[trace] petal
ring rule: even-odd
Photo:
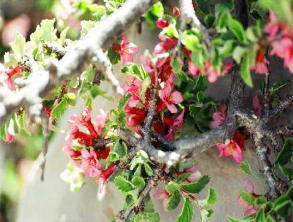
[[[132,63],[133,61],[133,57],[135,57],[131,54],[129,54],[125,53],[121,55],[121,64],[124,65],[128,63]]]
[[[90,156],[90,154],[86,148],[83,148],[81,151],[82,158],[84,159],[88,159]]]
[[[182,93],[178,91],[174,91],[171,95],[171,101],[175,104],[179,104],[183,101],[183,97]]]
[[[139,49],[138,46],[132,43],[129,43],[128,46],[128,50],[127,50],[129,54],[134,54],[138,53]]]
[[[166,197],[167,196],[165,190],[159,189],[155,192],[154,197],[154,199],[159,200],[164,200]]]
[[[247,178],[246,177],[243,181],[243,186],[246,191],[252,194],[253,192],[254,194],[254,186],[251,180]]]
[[[166,103],[167,108],[168,108],[171,113],[176,113],[177,111],[177,109],[175,105],[173,104]]]
[[[188,63],[188,69],[191,75],[194,76],[198,76],[199,75],[201,70],[200,69],[199,67],[195,65],[190,61]]]
[[[209,72],[208,77],[209,82],[212,83],[216,82],[218,78],[218,73],[215,71],[211,71],[213,72]]]
[[[235,144],[234,148],[235,146],[235,148],[232,153],[233,159],[234,157],[235,162],[240,163],[242,162],[242,157],[243,159],[242,155],[242,151],[240,147],[237,145],[239,144]]]

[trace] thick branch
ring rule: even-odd
[[[98,23],[96,25],[88,34],[78,41],[76,45],[70,47],[61,60],[56,62],[51,62],[49,65],[49,71],[45,70],[41,70],[38,66],[34,66],[32,72],[26,81],[27,82],[26,86],[15,92],[10,91],[3,87],[0,87],[0,126],[9,114],[16,110],[21,106],[25,104],[32,105],[39,104],[41,101],[40,96],[44,96],[48,94],[50,90],[66,80],[71,79],[80,74],[80,72],[84,65],[93,57],[94,57],[97,50],[101,49],[105,50],[112,45],[117,38],[126,30],[149,9],[156,0],[128,0],[122,7],[105,19]]]
[[[273,109],[272,110],[269,115],[269,118],[267,119],[271,119],[275,117],[281,113],[293,103],[293,95],[288,95],[285,99],[279,102],[277,106]]]

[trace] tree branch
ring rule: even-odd
[[[105,50],[113,44],[115,40],[149,9],[157,0],[129,0],[119,9],[108,17],[97,23],[95,27],[72,47],[68,47],[67,51],[60,61],[50,62],[48,65],[48,70],[41,70],[38,66],[34,66],[31,73],[26,81],[26,86],[15,92],[10,91],[0,86],[0,124],[14,111],[25,104],[29,104],[32,108],[36,106],[40,107],[41,97],[47,95],[51,89],[63,82],[79,75],[82,68],[94,57],[97,50],[101,49]]]

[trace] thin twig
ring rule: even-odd
[[[43,127],[43,133],[42,150],[42,160],[40,165],[41,171],[41,181],[44,181],[44,175],[46,162],[46,158],[48,149],[48,145],[49,129],[49,121],[47,116],[45,115],[44,114],[42,119],[43,123],[42,125]]]
[[[264,80],[264,95],[263,99],[264,109],[264,118],[267,119],[268,119],[269,115],[270,107],[270,100],[269,89],[270,85],[269,80],[269,73],[267,73],[266,75],[265,73]]]
[[[119,216],[118,214],[118,219],[122,221],[126,221],[131,214],[132,212],[135,208],[140,206],[151,190],[157,183],[158,177],[158,175],[154,175],[153,177],[149,178],[149,179],[146,184],[142,191],[140,193],[137,201],[137,205],[132,205],[132,206],[125,210],[120,211]]]

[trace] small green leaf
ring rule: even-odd
[[[196,51],[199,47],[200,41],[198,35],[199,35],[197,30],[193,29],[192,30],[188,30],[183,33],[182,42],[183,45],[188,49],[192,51]]]
[[[201,177],[196,183],[186,184],[181,184],[181,187],[186,191],[190,193],[198,193],[209,183],[210,179],[206,174],[205,176]]]
[[[148,76],[143,80],[142,85],[139,91],[140,99],[141,97],[143,104],[145,101],[145,94],[148,88],[151,84],[151,78]]]
[[[179,38],[179,35],[177,30],[175,24],[170,24],[169,26],[165,28],[161,31],[160,35],[162,35],[172,38]]]
[[[150,164],[144,163],[144,169],[146,173],[148,176],[152,176],[153,175],[153,171],[149,165]]]
[[[179,186],[181,185],[173,181],[171,181],[166,185],[165,189],[168,190],[166,191],[172,194],[173,193],[179,189],[180,189],[181,186]]]
[[[62,46],[65,44],[66,37],[69,29],[69,27],[67,27],[60,33],[60,37],[59,41]]]
[[[266,222],[264,210],[262,207],[261,210],[257,213],[256,217],[255,222]]]
[[[201,217],[202,220],[200,221],[204,222],[208,221],[211,217],[214,211],[212,210],[214,209],[202,209],[201,211],[200,209]]]
[[[243,47],[239,46],[235,47],[235,48],[232,55],[233,59],[238,63],[236,64],[240,64],[241,60],[247,49]]]
[[[251,220],[249,219],[245,220],[247,219],[239,219],[229,216],[228,217],[229,222],[251,222]]]
[[[212,188],[210,188],[208,194],[207,201],[207,205],[211,206],[215,204],[217,201],[217,195],[216,191]]]
[[[177,179],[178,182],[181,182],[188,178],[192,173],[188,172],[186,173],[184,173],[180,175]]]
[[[293,156],[293,138],[287,138],[285,141],[285,145],[284,143],[282,151],[279,154],[275,163],[276,164],[284,165],[288,163],[291,159]]]
[[[138,79],[143,80],[149,75],[145,72],[145,71],[142,66],[135,64],[131,64],[124,66],[121,71],[122,73],[126,74],[130,74],[136,76]]]
[[[15,39],[11,44],[10,42],[10,45],[13,51],[18,58],[19,59],[24,55],[26,48],[26,43],[25,39],[22,35],[18,33]]]
[[[63,98],[60,103],[57,104],[53,109],[51,113],[52,117],[58,119],[62,116],[63,116],[68,106],[67,100]]]
[[[191,222],[193,217],[194,211],[193,205],[191,200],[189,198],[185,198],[184,200],[184,204],[181,211],[180,215],[177,220],[177,222]]]
[[[233,33],[240,42],[245,43],[246,41],[246,35],[243,27],[241,23],[231,17],[230,18],[228,21],[228,27]]]
[[[146,186],[145,185],[145,182],[143,178],[144,177],[139,176],[135,176],[133,177],[131,182],[137,187],[141,186],[142,187]]]
[[[240,165],[240,169],[241,168],[243,172],[252,177],[256,177],[254,178],[260,177],[254,173],[251,168],[250,164],[245,160],[246,161],[242,161]]]
[[[171,196],[168,201],[167,208],[168,210],[172,210],[176,208],[177,208],[178,204],[179,204],[181,199],[181,195],[179,191],[177,189]]]
[[[244,81],[248,86],[252,87],[253,85],[251,77],[250,68],[250,66],[248,54],[246,54],[246,55],[243,59],[241,66],[240,73],[241,71],[241,76]]]
[[[67,93],[63,96],[65,97],[63,98],[67,100],[67,104],[73,106],[76,104],[76,95],[73,93]]]
[[[118,189],[122,192],[126,193],[135,189],[136,187],[129,181],[123,177],[121,176],[116,176],[114,180],[114,182]]]
[[[246,202],[250,204],[254,204],[255,200],[255,197],[254,197],[249,193],[248,192],[243,190],[239,190],[239,194],[242,199]]]

